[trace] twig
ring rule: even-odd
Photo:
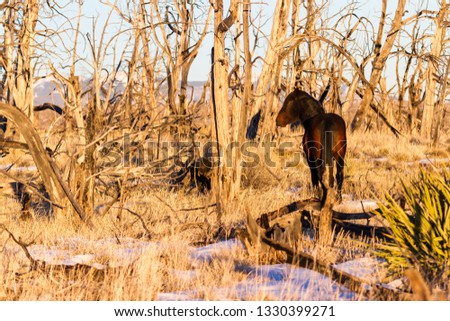
[[[52,168],[54,172],[54,176],[55,176],[67,198],[68,198],[74,209],[75,210],[82,221],[92,228],[93,226],[92,222],[90,220],[87,216],[84,210],[79,203],[75,198],[71,192],[68,186],[61,176],[59,170],[56,165],[51,158],[48,158],[49,163]]]
[[[175,214],[177,213],[177,210],[176,210],[170,205],[158,196],[156,194],[152,195],[167,207]]]
[[[180,212],[187,212],[200,210],[204,210],[211,207],[215,207],[217,205],[214,203],[212,204],[200,207],[192,208],[185,208],[177,210]]]
[[[125,199],[125,188],[128,178],[129,172],[129,168],[127,168],[124,175],[122,180],[122,184],[120,189],[120,193],[119,200],[120,198],[119,205],[117,216],[116,216],[119,221],[121,220],[121,215]]]
[[[147,227],[144,220],[141,215],[140,215],[133,211],[125,207],[123,207],[123,210],[125,210],[134,216],[136,216],[140,221],[142,225],[142,226],[147,233],[149,240],[152,236],[152,233],[150,231]]]
[[[45,267],[45,263],[44,261],[36,260],[32,257],[27,247],[33,243],[31,243],[27,244],[21,241],[20,236],[18,240],[11,231],[9,231],[4,224],[0,224],[0,226],[3,230],[7,232],[13,241],[20,246],[20,247],[24,252],[27,258],[30,262],[30,271],[35,270],[41,270]]]

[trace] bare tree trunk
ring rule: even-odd
[[[288,74],[285,92],[288,93],[292,91],[295,87],[300,77],[300,73],[303,67],[303,63],[300,57],[300,48],[298,47],[292,51],[292,60],[287,59],[287,66],[286,71]],[[299,26],[299,17],[300,7],[303,1],[297,0],[292,0],[291,30],[291,34],[293,35],[297,33]]]
[[[250,10],[250,0],[245,0],[244,3],[239,5],[239,12],[237,17],[242,17],[242,29],[245,64],[244,65],[244,84],[241,83],[240,67],[239,63],[241,55],[241,37],[237,36],[235,39],[236,44],[235,49],[235,58],[236,64],[233,70],[237,70],[235,77],[236,80],[234,84],[232,102],[232,143],[229,157],[232,157],[231,165],[232,177],[229,196],[230,201],[238,195],[240,189],[242,172],[242,167],[241,163],[242,157],[241,147],[244,142],[247,120],[247,116],[250,104],[252,88],[251,78],[252,72],[252,65],[249,38]],[[236,34],[241,35],[240,18],[236,22]]]
[[[230,14],[227,18],[223,19],[223,0],[218,0],[214,2],[215,15],[214,16],[214,42],[213,83],[214,99],[213,103],[216,111],[217,125],[216,131],[218,136],[216,137],[217,145],[220,149],[220,153],[222,161],[219,167],[218,177],[219,185],[215,188],[219,190],[225,204],[227,204],[230,199],[233,172],[229,162],[232,158],[233,151],[228,148],[230,145],[230,115],[228,101],[228,69],[229,63],[225,51],[225,34],[234,23],[237,17],[238,5],[238,0],[233,0],[230,4]],[[222,213],[219,213],[219,221],[221,216]]]
[[[240,178],[242,171],[240,164],[241,156],[240,146],[242,142],[240,138],[240,134],[241,112],[244,108],[242,96],[243,92],[241,84],[241,70],[240,66],[241,54],[241,40],[242,36],[241,25],[241,19],[243,19],[242,11],[243,7],[242,3],[238,4],[235,24],[234,51],[234,66],[228,78],[231,91],[231,133],[230,150],[227,151],[229,159],[227,162],[226,166],[230,166],[231,176],[231,180],[229,190],[229,200],[234,199],[238,192],[240,187]]]
[[[409,93],[409,105],[408,124],[410,132],[416,131],[417,127],[419,107],[423,100],[422,97],[422,89],[425,77],[425,73],[423,71],[423,60],[420,56],[417,60],[416,67],[410,81],[408,93]],[[417,74],[417,81],[416,79]]]
[[[263,137],[266,133],[271,132],[274,128],[274,110],[278,108],[278,104],[275,104],[275,99],[278,95],[278,91],[281,68],[282,57],[278,56],[276,49],[277,44],[285,40],[287,28],[288,17],[290,5],[290,0],[279,0],[276,5],[269,44],[265,58],[264,63],[255,92],[255,102],[252,114],[254,115],[261,110],[261,117],[259,130],[259,136]]]
[[[147,108],[150,110],[156,107],[155,84],[155,79],[153,65],[149,48],[149,41],[146,29],[145,8],[145,0],[140,0],[139,10],[137,18],[137,25],[139,36],[135,40],[137,43],[141,38],[144,54],[142,59],[144,70],[143,74],[144,82],[144,97],[147,103]]]
[[[435,146],[438,141],[439,136],[439,132],[441,128],[442,121],[445,117],[445,98],[447,97],[450,71],[450,56],[447,60],[445,71],[443,75],[442,80],[439,96],[439,103],[437,104],[438,110],[438,115],[433,135],[433,143]]]
[[[448,6],[445,0],[441,0],[441,6],[435,24],[436,27],[435,34],[432,40],[431,53],[428,63],[426,73],[426,86],[424,107],[421,125],[421,135],[423,138],[430,139],[432,132],[433,118],[436,100],[436,82],[435,75],[438,65],[438,61],[440,57],[442,50],[447,27],[445,23],[445,19],[448,18]]]
[[[6,49],[6,62],[7,84],[9,92],[15,105],[26,113],[33,123],[35,122],[33,108],[33,84],[34,66],[33,66],[35,29],[38,19],[40,2],[37,0],[29,0],[24,3],[21,1],[12,1],[5,10],[6,19],[4,23],[5,27],[4,42]],[[18,17],[17,13],[18,9],[22,11],[22,16],[20,22],[20,30],[16,30],[16,25]],[[17,47],[15,58],[14,51]]]
[[[247,118],[251,109],[253,103],[253,99],[252,68],[252,55],[250,49],[249,30],[250,20],[250,13],[251,7],[250,0],[244,0],[243,7],[243,41],[245,62],[244,69],[244,82],[243,103],[241,109],[241,117],[239,133],[239,141],[243,143],[245,136],[245,131],[247,123]]]
[[[310,37],[307,43],[308,47],[308,55],[304,64],[304,69],[309,70],[308,79],[309,89],[311,93],[315,94],[317,90],[317,73],[315,72],[316,68],[314,59],[315,59],[319,51],[320,47],[320,41],[311,41],[317,34],[316,29],[317,9],[317,5],[315,4],[316,0],[308,0],[307,11],[307,18],[305,28],[305,34]]]
[[[178,81],[181,80],[179,93],[178,94],[179,102],[178,113],[181,115],[186,115],[187,111],[187,90],[189,69],[191,64],[185,64],[187,57],[188,59],[190,40],[190,31],[193,26],[193,22],[192,17],[193,13],[192,10],[189,10],[187,1],[183,0],[181,6],[177,6],[180,17],[182,22],[181,29],[181,34],[180,38],[178,42],[179,45],[176,64],[180,66],[180,71],[181,79],[177,79],[177,90],[178,88]]]
[[[194,8],[194,2],[191,2],[190,6],[190,10],[184,9],[187,13],[186,14],[186,19],[187,19],[189,28],[185,31],[188,36],[186,39],[186,42],[181,53],[182,59],[180,92],[179,97],[179,102],[181,111],[185,114],[187,113],[188,104],[187,93],[188,77],[190,70],[192,64],[197,56],[200,47],[203,42],[208,30],[207,26],[212,17],[212,7],[210,7],[203,30],[201,32],[199,38],[193,46],[190,42],[192,29],[196,23],[193,16]]]
[[[398,0],[398,4],[391,28],[383,45],[381,43],[385,21],[387,0],[383,0],[383,4],[382,15],[379,26],[377,38],[375,45],[375,57],[373,63],[372,71],[369,83],[365,89],[361,105],[353,119],[351,126],[352,132],[362,127],[366,113],[366,111],[374,98],[375,90],[380,80],[385,64],[398,33],[402,26],[402,19],[406,2],[406,0]]]
[[[4,9],[3,18],[3,22],[4,33],[3,38],[4,40],[3,47],[2,64],[5,71],[4,79],[5,77],[3,92],[3,96],[7,101],[10,104],[14,105],[14,101],[13,96],[11,90],[15,91],[14,90],[14,62],[13,57],[15,42],[15,28],[14,23],[16,19],[17,15],[16,10],[13,10],[13,2],[10,7]]]
[[[159,1],[153,0],[152,5],[153,10],[158,22],[159,27],[156,31],[156,27],[152,28],[153,34],[157,44],[163,51],[166,58],[166,66],[168,89],[168,103],[170,111],[174,114],[185,115],[187,110],[187,97],[186,93],[188,76],[190,68],[202,42],[207,32],[212,11],[208,10],[208,16],[203,29],[199,34],[199,39],[192,45],[192,32],[195,23],[194,8],[195,4],[186,0],[175,0],[173,3],[176,9],[176,15],[168,12],[168,6],[166,10],[165,18],[163,20],[159,7]],[[175,37],[175,45],[170,41],[168,37]],[[167,33],[164,27],[169,27],[171,34]],[[171,21],[175,18],[179,19],[176,21]],[[181,86],[179,89],[180,79],[181,81]],[[177,95],[178,97],[178,106],[177,103]]]

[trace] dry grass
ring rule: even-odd
[[[207,300],[242,299],[233,286],[237,282],[246,282],[250,277],[249,268],[261,264],[277,263],[277,255],[267,256],[250,255],[242,248],[238,247],[218,253],[210,260],[191,259],[195,246],[211,241],[217,225],[213,195],[169,191],[165,189],[144,186],[127,194],[121,221],[117,220],[118,206],[114,206],[106,215],[92,217],[95,228],[91,229],[64,215],[64,210],[53,221],[44,219],[29,221],[20,221],[20,205],[16,200],[4,195],[6,188],[2,189],[0,221],[14,235],[25,243],[32,243],[30,249],[37,245],[44,245],[49,249],[67,250],[73,255],[91,254],[96,256],[95,262],[109,267],[103,270],[86,269],[29,271],[30,262],[5,231],[0,233],[0,282],[5,285],[0,290],[0,300],[156,300],[161,293],[182,292],[195,293],[194,297]],[[377,134],[350,135],[344,189],[345,199],[362,199],[382,197],[384,193],[396,194],[400,189],[400,181],[416,174],[421,166],[418,161],[427,158],[449,158],[448,151],[439,147],[430,147],[423,142],[404,137],[396,139],[390,134]],[[315,195],[309,185],[309,172],[303,162],[292,168],[283,168],[282,162],[292,151],[281,154],[275,147],[272,152],[276,166],[267,168],[261,165],[244,170],[243,188],[237,200],[227,207],[223,222],[227,230],[243,225],[248,212],[255,218],[264,212],[279,208],[293,201]],[[360,240],[352,240],[343,235],[339,235],[333,248],[322,249],[306,238],[301,248],[312,253],[327,253],[327,260],[338,263],[352,259],[371,256],[370,247]],[[117,253],[132,248],[143,248],[127,266],[118,266]],[[246,300],[278,299],[263,291],[248,294]],[[19,153],[14,153],[1,161],[5,163],[24,158]],[[131,213],[137,213],[151,232],[150,241],[139,217]],[[295,298],[296,284],[285,290]],[[107,197],[98,196],[97,204],[107,202]],[[187,211],[187,209],[207,206],[207,209]],[[250,282],[259,282],[257,278],[252,278]],[[28,160],[22,164],[31,164]]]

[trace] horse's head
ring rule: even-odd
[[[300,120],[302,123],[307,120],[319,114],[323,114],[325,112],[321,104],[315,99],[307,93],[297,88],[287,96],[280,111],[277,116],[276,121],[276,125],[282,127],[292,123]]]
[[[297,121],[300,120],[298,111],[297,113],[296,110],[296,100],[297,96],[296,94],[297,90],[295,90],[295,91],[289,94],[286,98],[283,103],[283,105],[276,118],[276,126],[280,127],[284,127],[287,125]]]
[[[296,120],[294,112],[293,114],[291,105],[284,103],[282,108],[278,114],[276,118],[276,126],[280,127],[284,127],[289,124],[297,120],[298,120],[298,116]]]

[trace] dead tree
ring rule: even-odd
[[[230,189],[232,181],[232,168],[226,164],[227,160],[232,158],[232,151],[227,150],[231,143],[230,130],[230,114],[228,106],[228,91],[229,87],[228,80],[229,61],[225,51],[225,35],[235,22],[238,12],[238,2],[235,0],[230,3],[229,15],[223,19],[224,11],[223,0],[217,0],[212,4],[214,7],[214,46],[213,50],[212,81],[212,88],[213,94],[212,101],[214,112],[213,114],[215,118],[213,132],[216,133],[217,152],[221,155],[221,163],[218,168],[216,189],[218,206],[218,216],[220,221],[222,209],[219,204],[226,204],[230,197]]]
[[[437,106],[438,108],[438,115],[433,134],[433,142],[435,146],[438,141],[439,136],[439,132],[441,129],[443,123],[442,121],[445,117],[445,101],[448,94],[448,90],[450,82],[449,78],[450,76],[450,56],[447,60],[446,67],[440,81],[440,90],[438,102]]]
[[[421,136],[430,140],[432,133],[433,118],[435,109],[435,104],[437,100],[436,89],[437,85],[436,78],[436,73],[439,64],[439,60],[445,41],[446,30],[449,22],[448,19],[449,5],[446,0],[441,0],[441,4],[440,9],[435,19],[435,33],[432,39],[431,50],[428,56],[428,62],[426,72],[426,86],[423,112],[421,126]]]
[[[203,27],[198,33],[198,39],[194,40],[194,32],[196,29],[196,13],[201,5],[193,1],[181,0],[174,0],[170,6],[167,1],[163,10],[159,1],[152,1],[151,8],[155,18],[151,19],[152,27],[152,38],[164,54],[165,60],[167,81],[168,99],[168,105],[171,112],[176,115],[185,115],[187,112],[187,89],[189,72],[192,64],[207,33],[209,24],[212,14],[212,6],[209,7],[205,22]],[[164,14],[161,13],[165,10]]]
[[[33,93],[34,61],[36,26],[39,16],[40,1],[36,0],[21,1],[11,0],[5,3],[2,22],[4,31],[3,52],[1,59],[1,65],[5,71],[6,81],[4,85],[6,92],[4,90],[5,97],[10,97],[10,102],[25,112],[28,117],[34,122],[33,103]]]
[[[273,120],[275,111],[278,107],[277,98],[283,61],[276,51],[276,46],[286,38],[288,17],[291,1],[289,0],[278,0],[272,22],[272,28],[268,48],[264,60],[264,64],[255,91],[255,101],[252,116],[261,111],[261,117],[259,131],[259,136],[262,137],[267,133],[272,132],[274,128],[274,122]]]
[[[6,117],[16,126],[26,141],[28,148],[39,171],[46,190],[48,193],[52,202],[58,204],[66,204],[66,196],[74,209],[83,221],[87,222],[88,219],[83,209],[75,199],[70,191],[70,190],[61,177],[59,170],[53,161],[49,156],[43,146],[39,136],[29,118],[20,110],[10,105],[0,102],[0,113]]]
[[[382,15],[380,21],[376,40],[374,46],[374,59],[372,65],[372,70],[369,82],[366,86],[363,96],[361,104],[353,119],[351,126],[352,131],[355,131],[363,126],[366,113],[366,111],[372,102],[375,94],[375,90],[379,82],[388,57],[391,51],[391,49],[397,36],[403,25],[402,20],[406,3],[406,0],[398,0],[398,3],[395,15],[390,29],[387,35],[386,40],[382,43],[384,32],[386,13],[387,0],[382,0]]]

